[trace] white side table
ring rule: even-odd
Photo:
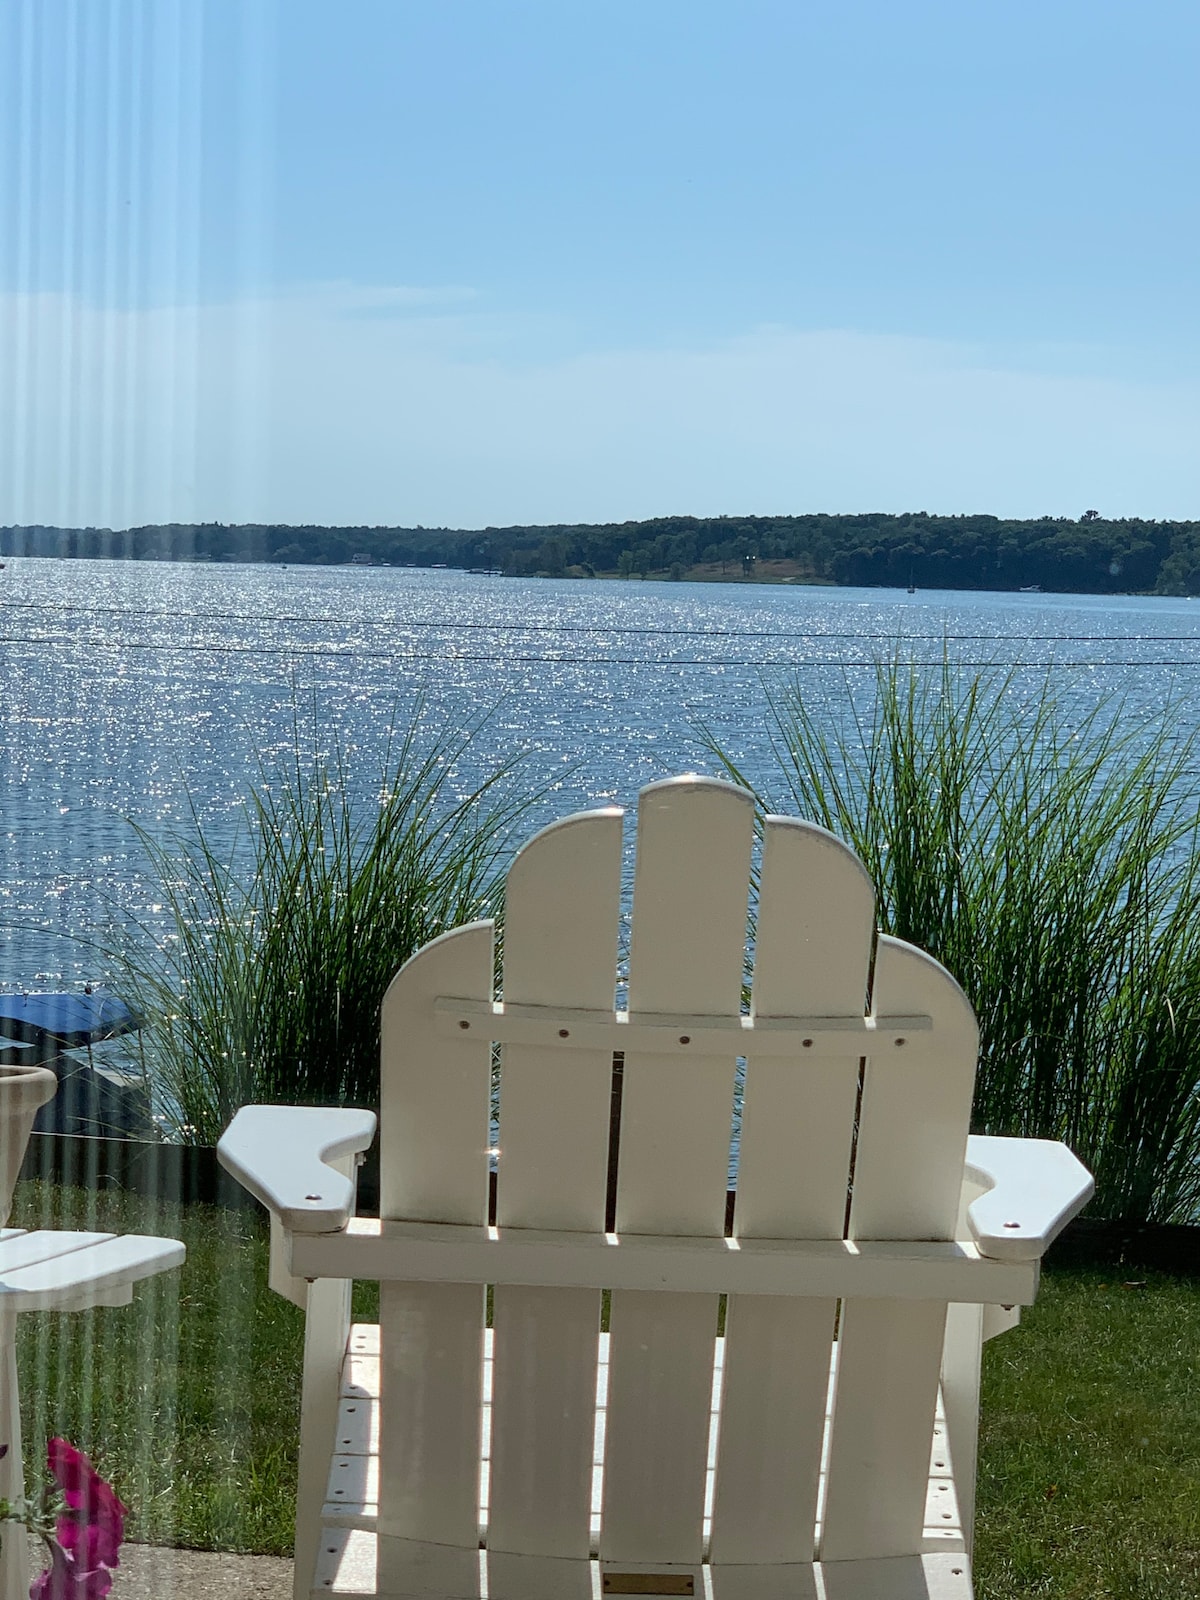
[[[4,1229],[0,1231],[0,1442],[10,1446],[0,1463],[0,1495],[14,1502],[24,1495],[24,1483],[16,1356],[16,1317],[26,1311],[69,1311],[129,1304],[135,1282],[182,1264],[186,1249],[180,1241],[147,1236],[51,1230]],[[11,1523],[5,1530],[0,1555],[0,1600],[27,1600],[30,1582],[27,1542],[23,1528]]]

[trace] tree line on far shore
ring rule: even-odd
[[[792,581],[841,585],[1111,593],[1200,594],[1200,522],[1109,518],[1089,509],[1078,518],[1002,519],[986,515],[939,516],[930,513],[716,517],[674,516],[619,523],[496,527],[474,529],[198,523],[151,525],[121,530],[16,525],[0,529],[0,556],[412,566],[438,566],[519,576]]]

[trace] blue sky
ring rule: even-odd
[[[276,520],[467,525],[695,514],[868,510],[1200,516],[1200,339],[1197,332],[1200,9],[1184,3],[737,0],[10,0],[0,10],[0,521]]]

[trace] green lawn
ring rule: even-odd
[[[1025,1313],[1021,1327],[986,1347],[976,1559],[980,1600],[1052,1595],[1057,1600],[1183,1600],[1200,1595],[1200,1292],[1197,1281],[1124,1268],[1054,1270],[1045,1274],[1037,1304]]]
[[[27,1448],[58,1431],[87,1449],[136,1512],[130,1535],[146,1541],[285,1554],[290,1544],[299,1394],[301,1315],[266,1289],[266,1233],[252,1212],[160,1206],[114,1191],[98,1194],[27,1183],[19,1188],[13,1224],[94,1226],[177,1235],[189,1246],[183,1271],[144,1284],[130,1308],[22,1319],[20,1352]],[[1117,1269],[1059,1269],[1046,1274],[1039,1301],[1016,1330],[987,1347],[976,1564],[979,1600],[1035,1596],[1069,1600],[1200,1600],[1200,1286],[1191,1280]],[[359,1315],[371,1314],[366,1290]]]
[[[47,1437],[59,1432],[87,1451],[134,1512],[129,1537],[155,1543],[280,1554],[290,1552],[298,1427],[302,1313],[266,1289],[266,1231],[253,1212],[198,1206],[159,1205],[115,1190],[96,1192],[30,1183],[19,1185],[11,1223],[22,1226],[55,1225],[154,1233],[183,1239],[188,1251],[184,1267],[136,1287],[132,1305],[80,1314],[26,1315],[19,1322],[19,1361],[27,1464]]]

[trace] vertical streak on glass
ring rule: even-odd
[[[110,524],[115,528],[126,527],[135,515],[142,454],[139,444],[142,423],[138,411],[144,294],[146,275],[144,258],[148,216],[151,209],[148,165],[146,161],[146,99],[150,92],[146,45],[145,21],[129,26],[124,75],[118,70],[115,87],[121,110],[123,148],[114,160],[114,169],[120,171],[123,196],[122,248],[114,300],[114,323],[119,313],[123,326],[114,351],[115,424],[119,446],[117,457],[118,486]]]
[[[80,505],[80,439],[76,424],[80,399],[78,392],[79,290],[78,272],[80,180],[80,130],[83,120],[80,56],[80,17],[77,3],[66,6],[62,40],[63,71],[60,112],[62,127],[59,220],[60,240],[55,272],[58,306],[56,339],[57,377],[53,406],[48,408],[56,434],[55,447],[50,457],[54,462],[54,521],[69,527],[77,518]],[[41,114],[46,117],[56,101],[53,92],[45,93]]]
[[[163,367],[153,366],[153,387],[162,387],[168,435],[164,442],[165,476],[156,475],[146,511],[149,520],[188,521],[195,513],[198,253],[198,195],[200,180],[200,9],[178,5],[153,11],[160,76],[156,123],[165,140],[161,198],[165,305],[154,313],[164,318]]]
[[[4,19],[17,32],[12,50],[5,50],[5,60],[19,64],[14,100],[16,136],[9,147],[15,171],[10,182],[14,214],[5,235],[11,242],[16,281],[11,287],[11,311],[5,332],[11,345],[11,383],[5,400],[3,465],[11,496],[10,514],[17,523],[36,519],[39,513],[37,459],[43,447],[40,422],[44,402],[39,367],[49,300],[41,281],[44,269],[35,200],[46,192],[45,141],[38,117],[47,95],[45,28],[39,26],[38,0],[27,0]],[[20,1364],[26,1482],[31,1488],[37,1483],[48,1426],[51,1364],[61,1373],[62,1345],[58,1335],[62,1318],[42,1315],[18,1320],[18,1337],[33,1345],[33,1361]],[[41,1186],[41,1226],[51,1225],[49,1185]],[[17,842],[18,860],[23,856],[27,838]]]
[[[0,346],[9,352],[4,364],[10,374],[3,410],[4,426],[0,433],[0,468],[11,488],[11,514],[18,523],[28,517],[32,409],[29,404],[33,361],[33,207],[35,147],[34,127],[35,37],[33,10],[36,0],[28,0],[4,15],[6,78],[11,90],[16,136],[9,144],[4,167],[3,227],[15,268],[15,284],[6,285],[8,305]]]
[[[270,267],[269,228],[272,210],[275,151],[277,16],[274,0],[255,0],[240,11],[235,92],[237,137],[228,178],[236,227],[231,246],[234,286],[227,372],[213,374],[208,398],[211,412],[227,417],[228,432],[220,447],[226,459],[213,474],[213,485],[231,507],[239,508],[228,520],[257,516],[269,521],[276,514],[262,495],[269,444],[268,320],[261,314]],[[215,386],[222,390],[218,407]]]
[[[197,372],[200,283],[199,207],[201,178],[203,50],[202,7],[177,2],[145,11],[151,89],[139,106],[138,159],[146,176],[143,187],[154,236],[142,229],[143,279],[131,304],[131,317],[146,333],[134,367],[130,400],[142,453],[130,487],[130,521],[192,521],[197,513]],[[177,1384],[180,1337],[178,1289],[164,1283],[151,1286],[140,1363],[144,1363],[136,1410],[139,1452],[135,1481],[147,1504],[162,1475],[162,1455],[181,1464]],[[155,1542],[172,1544],[177,1541],[181,1507],[176,1493],[167,1495],[171,1518],[155,1522]],[[166,1221],[176,1208],[159,1204],[155,1209],[155,1231],[169,1232]],[[169,1469],[166,1482],[177,1488],[187,1473]],[[229,1461],[228,1440],[217,1440],[217,1459]],[[220,1374],[212,1374],[219,1394],[226,1387]]]
[[[181,1289],[178,1274],[171,1272],[146,1281],[137,1292],[142,1302],[138,1312],[137,1343],[134,1353],[137,1371],[135,1399],[129,1409],[136,1441],[136,1455],[130,1484],[133,1505],[139,1512],[153,1543],[173,1543],[178,1536],[178,1512],[175,1494],[164,1492],[169,1485],[173,1490],[180,1482],[181,1449],[178,1400]],[[146,1226],[155,1233],[170,1235],[178,1229],[179,1208],[164,1205],[161,1199],[147,1205]],[[173,1509],[169,1521],[153,1508],[164,1502]]]
[[[119,115],[122,97],[121,69],[124,11],[120,8],[107,9],[105,37],[96,51],[96,75],[102,84],[101,103],[95,119],[98,160],[103,164],[94,188],[102,197],[101,238],[95,248],[100,270],[97,311],[100,318],[98,345],[98,370],[92,390],[98,418],[95,430],[98,461],[95,520],[99,526],[118,527],[121,519],[116,471],[119,401],[119,337],[121,328],[130,327],[129,307],[120,302],[118,291],[119,251],[126,210],[120,190],[122,135]]]

